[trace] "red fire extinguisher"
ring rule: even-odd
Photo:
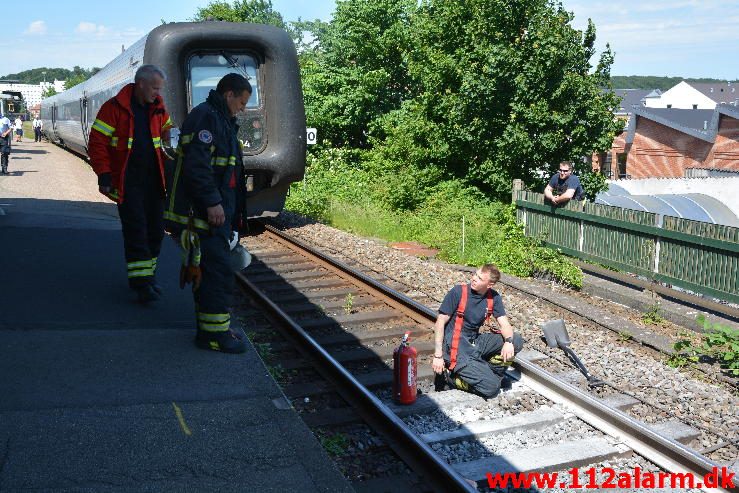
[[[394,366],[393,369],[393,394],[395,401],[401,404],[411,404],[416,401],[417,393],[417,350],[409,345],[410,332],[406,332],[399,347],[394,350],[393,357]]]

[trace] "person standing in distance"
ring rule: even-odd
[[[252,93],[252,88],[247,79],[237,73],[229,73],[219,81],[215,90],[211,90],[206,101],[195,107],[183,122],[177,151],[178,159],[164,214],[167,230],[176,235],[186,228],[196,232],[199,238],[202,278],[199,286],[193,286],[197,328],[195,342],[199,348],[232,353],[243,353],[246,349],[246,337],[241,329],[231,328],[229,310],[234,283],[234,274],[231,266],[229,241],[234,230],[238,232],[245,209],[246,191],[243,168],[242,148],[238,138],[238,126],[235,116],[243,111]]]
[[[146,303],[157,300],[162,293],[155,281],[156,266],[164,234],[163,213],[165,190],[164,165],[166,157],[161,144],[169,142],[169,130],[173,125],[160,95],[166,80],[165,72],[153,65],[143,65],[137,71],[133,82],[123,87],[117,95],[106,102],[100,109],[90,132],[88,150],[91,164],[98,177],[99,191],[116,202],[121,220],[129,286],[136,291],[139,302]]]
[[[34,117],[34,118],[32,122],[32,126],[34,131],[34,142],[41,142],[42,122],[43,121],[38,118],[38,116]]]
[[[12,124],[9,118],[4,115],[0,117],[0,173],[8,175],[9,155],[11,151],[12,129]]]

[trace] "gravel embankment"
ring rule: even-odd
[[[739,438],[739,398],[731,385],[718,385],[697,380],[686,373],[667,366],[657,353],[621,339],[617,334],[569,318],[565,315],[572,346],[591,372],[619,388],[658,406],[659,410],[645,406],[638,406],[632,414],[646,421],[659,421],[677,417],[690,424],[704,426],[721,434],[703,440],[705,447],[709,442],[716,443],[721,438],[735,439]],[[440,263],[423,260],[385,246],[381,241],[358,237],[321,224],[310,224],[298,215],[285,213],[279,217],[279,224],[287,229],[290,234],[319,248],[341,260],[356,262],[367,274],[378,273],[412,287],[412,291],[428,296],[428,305],[435,310],[447,291],[456,283],[467,281],[470,274]],[[562,352],[548,352],[540,339],[540,323],[561,316],[547,303],[501,287],[506,310],[513,326],[528,340],[527,347],[544,351],[566,362],[566,358]],[[714,460],[729,461],[737,460],[735,448],[711,456]]]

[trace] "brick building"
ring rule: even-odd
[[[610,178],[684,177],[688,169],[716,170],[739,173],[739,107],[719,104],[714,110],[695,110],[635,107],[626,130],[615,138],[610,153],[593,156],[593,168],[599,169]]]

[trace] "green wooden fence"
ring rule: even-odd
[[[605,205],[573,201],[563,206],[555,207],[545,204],[543,194],[519,190],[514,192],[518,220],[525,225],[525,235],[541,240],[546,245],[560,249],[565,254],[619,269],[735,303],[739,303],[739,228],[718,225]]]

